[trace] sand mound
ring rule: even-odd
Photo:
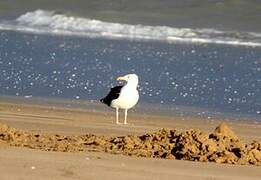
[[[12,128],[4,124],[0,124],[0,143],[6,144],[12,146],[25,147],[47,151],[75,152],[80,151],[99,151],[108,152],[116,154],[134,155],[135,156],[159,158],[178,159],[196,161],[211,162],[235,164],[246,164],[261,165],[261,143],[254,141],[252,143],[248,144],[243,143],[225,123],[221,123],[211,134],[208,134],[198,130],[190,130],[183,132],[179,132],[176,130],[170,130],[162,129],[157,132],[138,136],[131,135],[116,137],[108,137],[89,134],[77,136],[68,136],[56,134],[43,134],[28,132]]]

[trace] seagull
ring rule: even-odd
[[[137,89],[138,83],[138,76],[135,74],[126,74],[128,75],[118,77],[117,80],[122,80],[128,82],[123,86],[116,86],[112,88],[111,89],[107,96],[101,99],[100,101],[108,106],[116,109],[116,124],[119,124],[119,118],[118,120],[119,113],[119,109],[124,109],[125,113],[124,120],[124,124],[127,124],[127,112],[128,110],[136,105],[139,99],[139,94]]]

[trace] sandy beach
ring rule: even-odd
[[[14,147],[4,143],[0,143],[0,152],[1,165],[0,169],[1,179],[105,179],[178,179],[260,179],[261,175],[260,166],[248,165],[234,165],[203,162],[196,162],[181,160],[170,159],[148,158],[132,156],[128,156],[120,154],[115,155],[110,153],[93,151],[73,152],[50,152],[39,149],[32,149],[24,147]],[[28,132],[48,134],[71,135],[75,136],[89,133],[97,135],[108,136],[138,135],[155,132],[163,128],[174,129],[182,131],[190,129],[197,129],[206,132],[212,132],[215,128],[222,120],[199,119],[174,117],[153,116],[129,112],[129,125],[116,125],[114,122],[114,111],[108,111],[104,112],[100,111],[94,112],[87,109],[79,109],[55,107],[20,103],[0,102],[0,122],[13,128]],[[261,141],[261,123],[248,123],[244,121],[227,121],[228,126],[237,134],[237,136],[245,142],[249,142],[253,140]]]
[[[109,0],[105,1],[89,0],[66,1],[56,0],[10,0],[0,1],[0,180],[37,180],[48,179],[59,180],[134,179],[163,180],[167,179],[188,180],[261,180],[261,85],[260,81],[261,63],[261,15],[260,11],[261,1],[234,0],[229,1],[207,0],[182,1],[178,0],[166,1],[150,0],[136,1]],[[120,124],[116,124],[115,110],[109,107],[120,108]],[[124,123],[124,111],[128,108],[128,125]]]

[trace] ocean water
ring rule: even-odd
[[[140,104],[150,104],[153,109],[164,108],[170,111],[177,111],[177,109],[186,109],[199,115],[210,113],[235,115],[240,118],[250,117],[261,121],[261,30],[259,20],[261,3],[257,1],[177,1],[145,1],[140,5],[134,1],[119,1],[119,5],[113,1],[76,1],[72,6],[69,1],[58,7],[59,1],[41,1],[35,2],[28,0],[16,8],[8,1],[1,1],[0,18],[0,96],[15,96],[28,98],[35,97],[62,98],[70,100],[97,100],[106,95],[111,87],[118,84],[115,79],[117,76],[135,72],[140,78],[139,90],[141,95]],[[202,17],[197,19],[196,12],[201,12]],[[190,19],[192,14],[197,20]],[[236,22],[237,18],[242,20]]]

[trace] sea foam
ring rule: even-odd
[[[68,16],[64,14],[58,14],[53,11],[37,10],[36,11],[28,12],[11,21],[0,22],[0,29],[5,30],[11,30],[28,32],[33,33],[40,33],[61,35],[80,36],[103,38],[138,40],[144,40],[148,41],[152,40],[157,41],[175,42],[196,43],[203,44],[207,43],[232,45],[243,46],[261,46],[261,33],[251,32],[224,31],[213,29],[201,29],[179,28],[164,26],[151,26],[138,24],[136,25],[107,22],[98,20],[79,17],[72,16]]]

